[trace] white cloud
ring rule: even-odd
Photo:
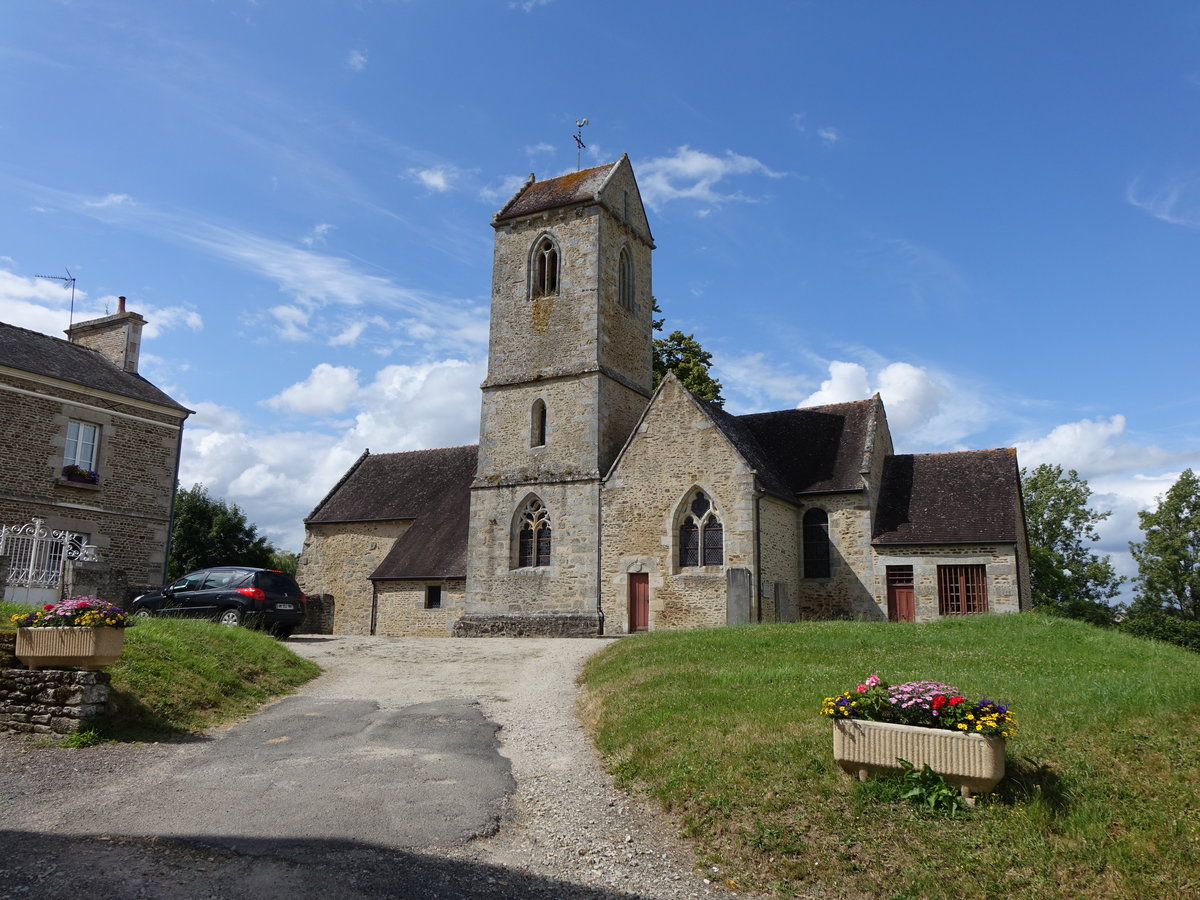
[[[409,168],[406,173],[408,178],[422,185],[431,192],[442,193],[451,190],[463,175],[463,170],[448,164],[444,164],[423,169]]]
[[[187,403],[198,411],[186,427],[180,481],[185,486],[203,482],[212,494],[238,504],[274,543],[286,549],[299,550],[303,539],[303,519],[367,447],[377,453],[474,443],[478,439],[480,397],[478,385],[484,374],[484,362],[447,359],[420,364],[384,366],[366,386],[359,383],[356,371],[322,363],[315,367],[308,378],[264,402],[302,414],[322,416],[330,412],[353,412],[353,417],[334,435],[313,431],[263,431],[231,410],[209,403]]]
[[[347,66],[355,71],[360,72],[366,68],[368,60],[367,51],[354,49],[349,52],[346,62]]]
[[[818,129],[817,134],[820,139],[825,146],[831,147],[840,141],[842,136],[839,130],[830,126],[826,126]]]
[[[314,226],[312,230],[308,234],[300,238],[301,243],[310,248],[316,245],[324,245],[326,236],[335,229],[334,225],[326,223],[321,223]]]
[[[280,337],[286,340],[299,341],[308,339],[309,335],[307,331],[309,316],[306,311],[295,306],[280,305],[271,308],[269,312],[276,322],[280,329]]]
[[[358,391],[358,370],[351,368],[319,363],[304,381],[295,384],[265,401],[266,405],[274,409],[316,416],[341,413],[345,410]]]
[[[83,201],[84,205],[91,208],[106,208],[124,206],[132,204],[134,201],[129,195],[121,193],[110,193],[101,198]]]
[[[1126,198],[1129,203],[1156,218],[1167,223],[1190,228],[1200,228],[1200,173],[1187,176],[1178,176],[1168,179],[1156,189],[1143,191],[1140,179],[1136,179],[1127,187]]]
[[[546,142],[540,142],[536,144],[524,147],[524,152],[530,157],[546,154],[554,154],[557,148],[553,145]]]
[[[143,332],[143,338],[152,339],[161,336],[164,332],[180,327],[185,327],[194,332],[202,330],[203,326],[203,320],[200,314],[194,310],[187,307],[177,306],[163,307],[143,306],[136,309],[130,309],[143,315],[147,322]]]
[[[329,339],[328,343],[332,346],[354,346],[370,322],[369,320],[359,319],[352,322],[346,326],[344,330],[333,337]]]
[[[527,13],[531,12],[536,8],[547,5],[554,0],[520,0],[520,2],[509,2],[509,8],[514,9],[519,9]]]
[[[712,155],[683,145],[670,156],[651,159],[639,166],[639,183],[643,198],[652,209],[658,210],[667,202],[679,199],[691,199],[714,205],[732,201],[752,201],[756,199],[741,192],[723,192],[716,189],[726,180],[736,176],[756,175],[771,178],[785,177],[784,173],[774,172],[759,160],[727,151],[721,156]]]
[[[1188,454],[1173,453],[1157,446],[1137,446],[1126,435],[1126,416],[1116,413],[1109,418],[1085,419],[1059,425],[1042,437],[1016,442],[1023,465],[1035,466],[1046,462],[1077,470],[1086,477],[1107,475],[1135,470],[1159,469],[1176,465],[1188,458]]]
[[[878,365],[873,373],[860,363],[834,360],[828,364],[829,376],[816,391],[799,402],[800,407],[864,400],[878,391],[884,403],[897,451],[906,453],[910,449],[920,452],[941,449],[959,449],[963,441],[989,423],[993,416],[991,407],[977,392],[958,383],[951,389],[952,379],[944,374],[903,362],[896,362]]]

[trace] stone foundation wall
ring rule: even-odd
[[[465,616],[453,624],[453,637],[491,637],[496,636],[519,637],[579,637],[598,636],[600,632],[600,618],[594,614],[574,615],[529,615]]]
[[[88,721],[102,714],[105,710],[111,694],[110,675],[102,671],[30,670],[15,667],[19,664],[13,655],[16,636],[14,632],[0,634],[0,731],[22,733],[63,734],[75,733],[85,727]]]

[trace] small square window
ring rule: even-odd
[[[425,589],[425,609],[440,609],[442,604],[442,587],[439,585],[428,585]]]

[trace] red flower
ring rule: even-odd
[[[51,604],[45,604],[43,607],[44,610],[51,610],[55,607]]]
[[[959,704],[963,702],[964,698],[961,696],[955,696],[949,699],[949,705],[954,706]]]
[[[932,708],[935,710],[940,709],[946,705],[947,701],[946,697],[943,695],[936,695],[932,701]]]

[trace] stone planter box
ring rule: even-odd
[[[878,772],[903,772],[897,758],[907,760],[919,770],[926,764],[949,782],[958,785],[963,795],[969,797],[972,792],[988,792],[995,788],[1005,773],[1005,739],[938,729],[850,719],[833,721],[834,759],[844,771],[863,780]]]
[[[124,628],[110,627],[34,627],[18,629],[15,653],[18,660],[31,669],[42,668],[76,667],[86,669],[98,669],[112,664],[119,658],[124,642]]]

